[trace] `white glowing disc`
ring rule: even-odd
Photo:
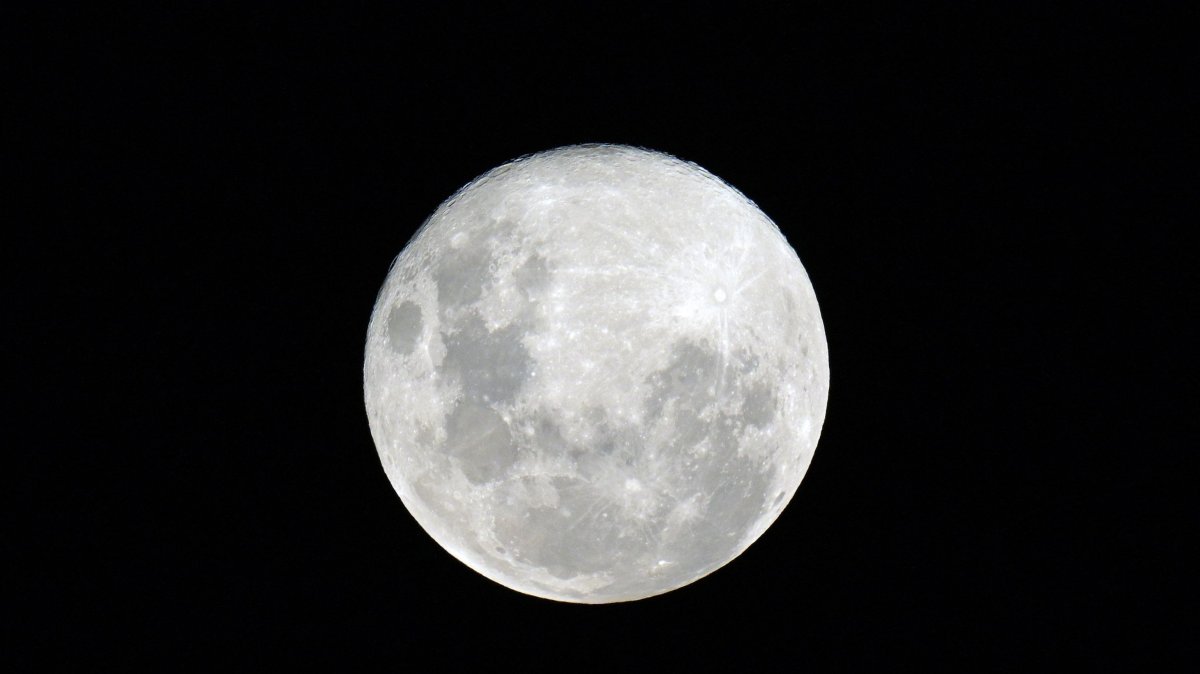
[[[814,290],[796,254],[774,224],[747,198],[698,166],[655,152],[623,146],[587,145],[546,151],[498,167],[464,187],[433,214],[396,260],[378,296],[367,334],[363,384],[370,427],[388,477],[411,514],[440,545],[475,571],[520,592],[563,601],[598,603],[634,600],[680,588],[730,562],[760,536],[785,508],[809,466],[825,418],[829,356]]]

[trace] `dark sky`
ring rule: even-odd
[[[1195,486],[1184,461],[1195,449],[1195,370],[1182,358],[1197,300],[1193,254],[1181,243],[1196,214],[1195,19],[1120,3],[967,9],[964,2],[860,12],[834,2],[745,12],[687,4],[536,10],[502,3],[483,11],[469,3],[310,6],[180,3],[143,12],[8,9],[12,167],[11,304],[18,326],[12,414],[37,477],[18,480],[16,513],[32,514],[13,616],[26,635],[19,663],[32,670],[65,656],[88,663],[376,666],[410,670],[419,659],[445,666],[633,669],[928,666],[1029,671],[1064,663],[1148,667],[1195,655]],[[527,153],[576,142],[630,143],[700,163],[751,197],[784,231],[812,277],[827,328],[832,376],[828,416],[813,465],[790,506],[766,535],[729,566],[687,588],[642,602],[588,608],[525,597],[482,578],[439,549],[407,514],[382,473],[363,411],[361,365],[366,322],[390,261],[437,204],[484,170]]]

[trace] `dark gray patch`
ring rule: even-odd
[[[674,433],[670,436],[669,445],[674,454],[681,456],[696,447],[709,435],[711,425],[700,418],[695,410],[687,407],[681,407],[676,412],[674,419]]]
[[[447,374],[458,379],[464,396],[469,400],[479,402],[511,402],[529,375],[530,356],[520,340],[524,332],[516,323],[490,333],[479,316],[471,315],[459,330],[445,338],[446,355],[441,368]]]
[[[758,384],[751,387],[745,397],[740,414],[746,423],[762,428],[775,418],[777,399],[773,388],[764,384]]]
[[[485,286],[490,278],[491,253],[484,241],[459,250],[449,249],[440,261],[434,276],[437,287],[439,305],[444,315],[449,310],[474,302],[479,299]]]
[[[584,410],[583,415],[586,420],[592,424],[598,426],[604,425],[607,420],[607,412],[603,407],[595,406],[590,406]]]
[[[636,474],[638,466],[644,455],[644,441],[636,429],[614,429],[605,426],[593,429],[593,438],[587,446],[572,446],[570,453],[580,477],[588,480],[597,479],[611,472],[614,466],[624,466]]]
[[[799,334],[800,330],[799,321],[797,302],[791,293],[789,292],[783,294],[786,306],[783,319],[786,330],[789,337]]]
[[[667,400],[675,400],[678,408],[698,411],[716,401],[715,391],[724,364],[720,355],[714,351],[686,341],[680,341],[673,346],[669,366],[650,375],[648,381],[652,389],[652,395],[645,401],[647,418],[654,419],[660,415]]]
[[[709,437],[710,453],[709,465],[719,466],[737,459],[740,442],[739,436],[742,428],[737,419],[721,414],[711,428]]]
[[[517,286],[528,300],[539,301],[545,294],[550,285],[551,273],[544,258],[533,254],[514,273],[514,279]]]
[[[447,420],[446,453],[456,459],[464,474],[473,483],[489,482],[503,475],[517,460],[517,450],[513,443],[509,427],[500,415],[489,408],[469,402],[464,402],[455,408]]]
[[[398,305],[394,305],[389,313],[387,321],[387,334],[391,348],[402,355],[406,355],[412,352],[422,331],[423,325],[421,309],[414,302],[406,301]]]
[[[583,418],[589,423],[591,439],[587,445],[573,446],[570,454],[584,478],[601,474],[614,464],[635,467],[644,453],[645,441],[639,428],[611,424],[607,412],[603,407],[590,407],[584,411]]]
[[[609,451],[609,455],[613,457],[621,464],[632,468],[638,465],[644,453],[644,441],[641,436],[636,430],[629,428],[620,428],[618,429],[606,429],[605,433],[606,447]]]
[[[766,424],[775,416],[775,390],[767,384],[752,387],[737,414],[713,413],[712,406],[720,400],[722,386],[735,386],[744,375],[761,367],[759,359],[751,353],[740,354],[729,364],[706,343],[681,342],[674,345],[668,365],[648,378],[651,394],[645,403],[649,423],[659,423],[657,418],[670,411],[673,430],[667,450],[682,459],[678,465],[689,483],[702,495],[700,517],[685,524],[672,545],[684,551],[673,556],[678,562],[667,573],[685,575],[710,571],[715,564],[727,559],[738,547],[746,530],[756,522],[774,493],[769,494],[772,470],[762,471],[753,463],[738,455],[741,435],[747,424]],[[722,373],[730,379],[722,383]]]
[[[432,428],[427,425],[421,424],[418,428],[416,439],[419,447],[423,449],[434,446],[435,441],[435,436]]]
[[[538,451],[548,456],[565,456],[570,449],[570,444],[562,435],[561,430],[554,420],[547,416],[542,416],[536,422],[534,437],[534,443]]]

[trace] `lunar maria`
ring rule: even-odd
[[[365,340],[364,391],[369,423],[385,472],[409,512],[438,544],[473,570],[516,591],[560,601],[598,603],[638,600],[685,586],[730,562],[762,535],[792,498],[809,466],[824,422],[829,382],[827,344],[816,296],[797,254],[773,222],[742,194],[698,166],[655,151],[615,145],[580,145],[542,152],[502,165],[469,183],[439,207],[396,258],[378,295]]]

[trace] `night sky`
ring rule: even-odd
[[[835,2],[744,11],[693,3],[546,9],[453,2],[420,6],[189,4],[120,13],[107,9],[5,10],[13,86],[5,106],[17,121],[8,126],[10,323],[10,451],[37,471],[16,481],[12,548],[23,569],[9,578],[8,614],[23,645],[14,655],[19,670],[44,669],[61,660],[177,668],[290,664],[423,671],[464,667],[673,671],[705,665],[727,670],[948,666],[969,670],[1036,670],[1070,664],[1158,669],[1178,657],[1196,658],[1194,472],[1196,370],[1180,355],[1196,343],[1185,324],[1196,308],[1195,256],[1181,243],[1196,217],[1196,51],[1190,19],[1119,3],[966,9],[964,2],[857,12]],[[627,143],[695,161],[742,191],[778,224],[806,266],[821,305],[830,350],[831,390],[823,434],[810,470],[783,516],[743,556],[692,586],[640,602],[588,607],[526,597],[481,577],[446,554],[411,519],[383,474],[361,400],[363,344],[373,302],[393,258],[442,200],[485,170],[527,153],[579,142]]]

